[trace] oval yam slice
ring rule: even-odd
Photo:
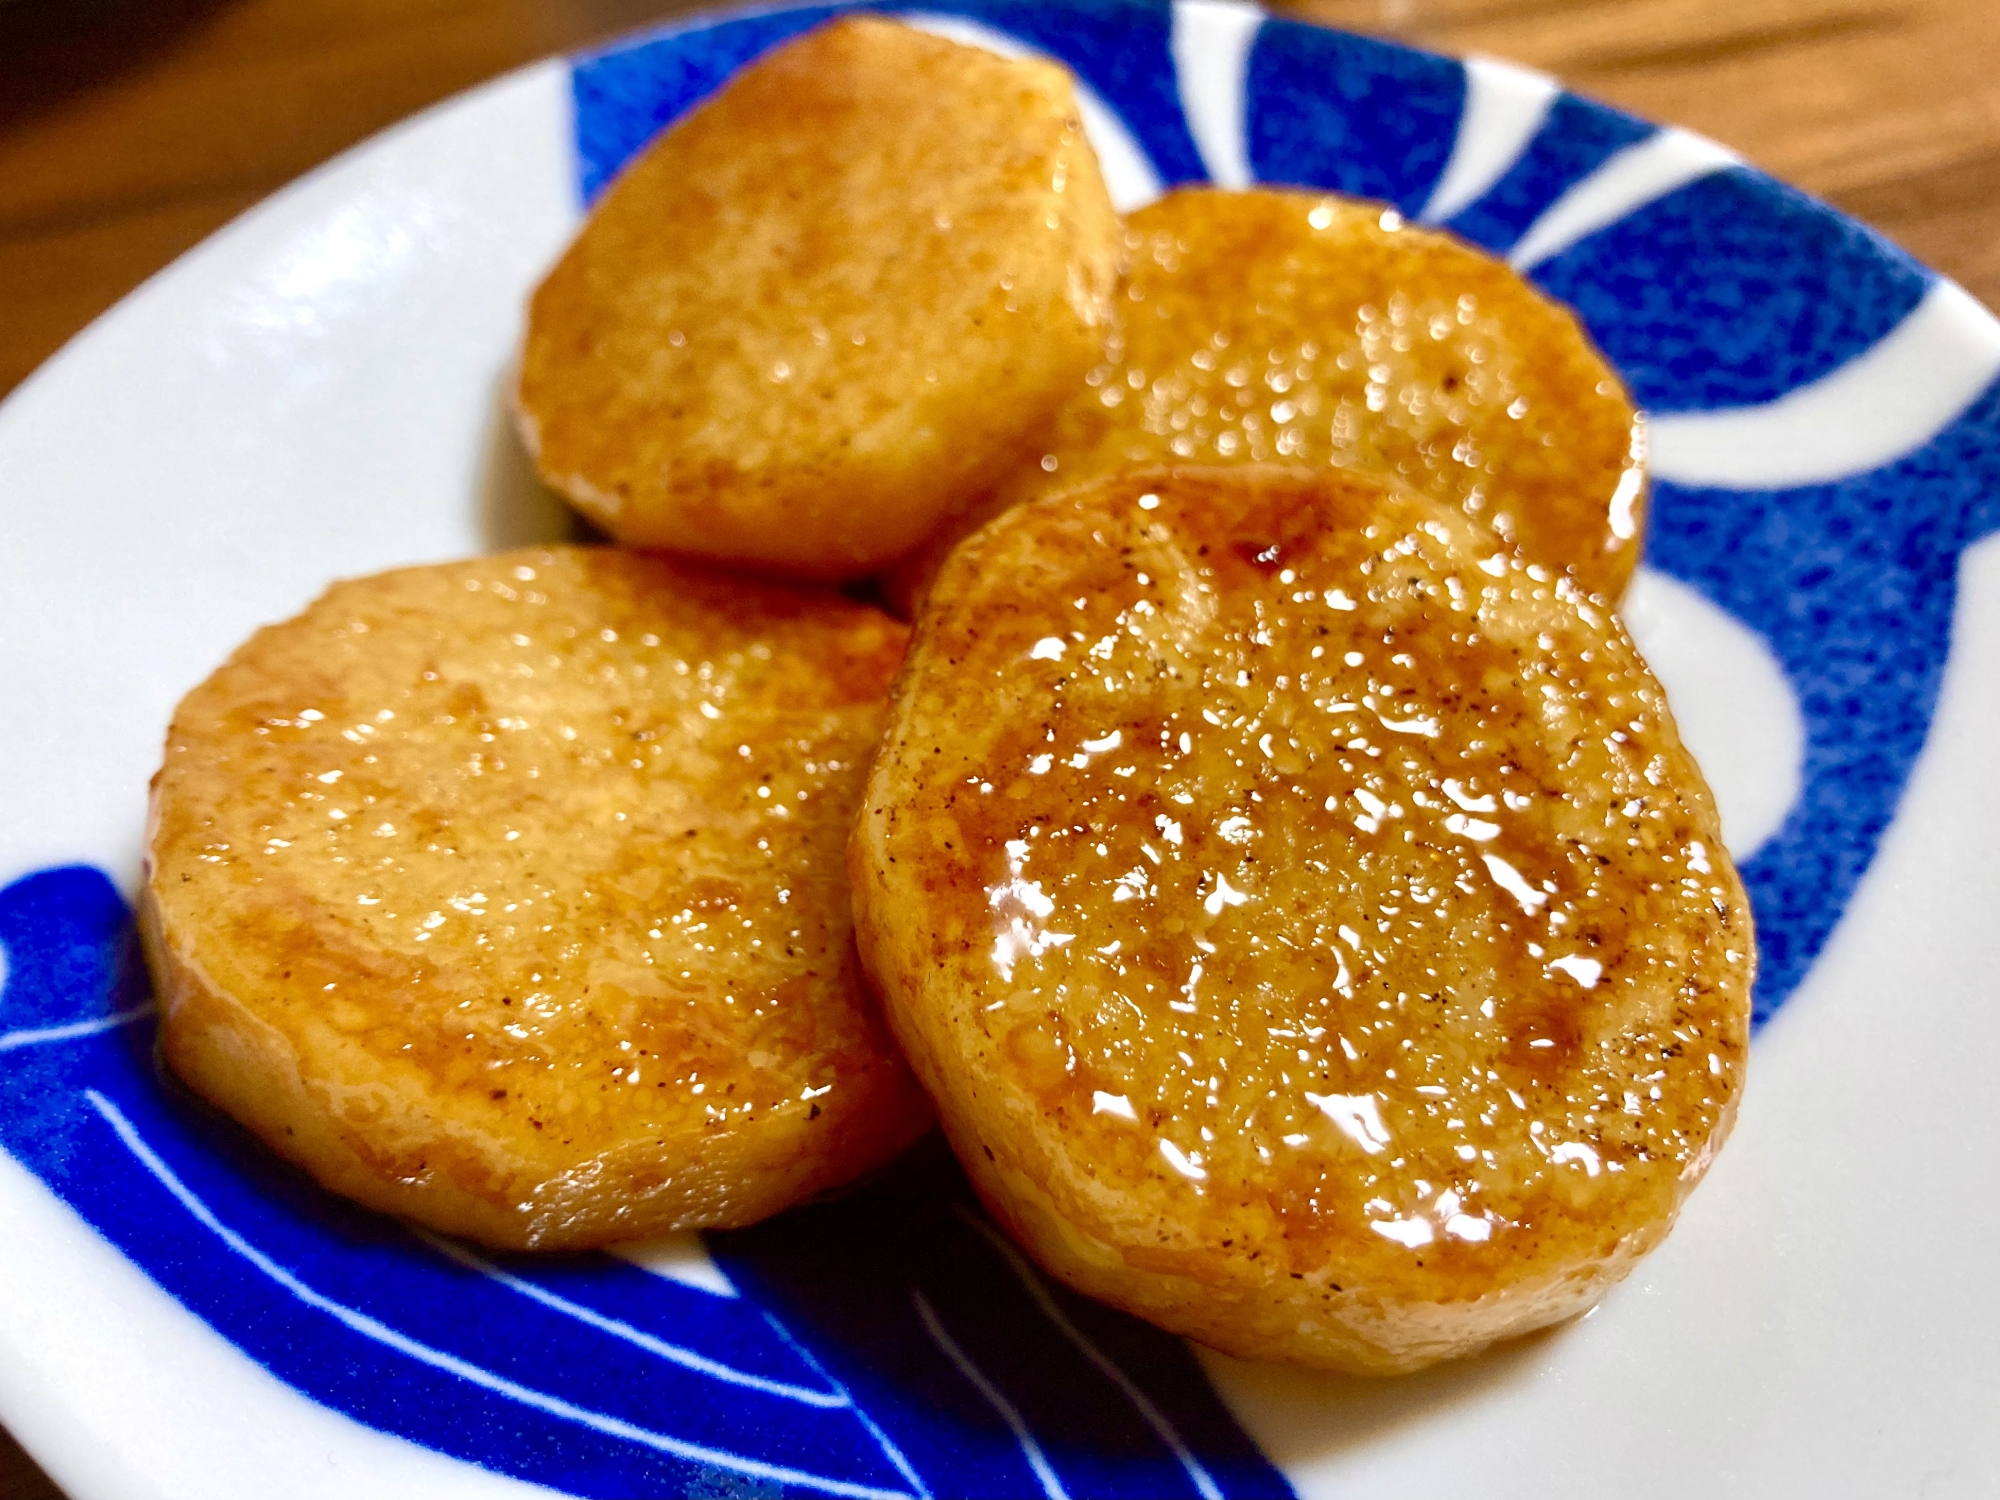
[[[1053,411],[1099,358],[1122,247],[1120,228],[1081,124],[1068,72],[1048,61],[1009,59],[872,17],[849,17],[812,32],[758,60],[651,144],[615,181],[533,299],[518,394],[522,430],[544,478],[620,541],[820,577],[856,577],[909,550],[944,518],[1037,449]]]
[[[860,946],[893,1025],[983,1197],[1040,1261],[1075,1287],[1241,1357],[1380,1372],[1405,1371],[1581,1311],[1661,1239],[1731,1123],[1742,1077],[1754,959],[1749,915],[1703,780],[1679,741],[1662,692],[1613,616],[1448,507],[1358,472],[1219,468],[1142,471],[1015,508],[954,552],[919,622],[850,852]]]
[[[165,1058],[188,1083],[326,1185],[364,1204],[503,1247],[579,1248],[679,1227],[746,1224],[886,1161],[925,1128],[930,1112],[885,1032],[855,963],[841,854],[905,632],[881,613],[826,594],[746,583],[611,549],[554,548],[405,570],[336,585],[296,619],[261,630],[179,706],[156,785],[142,921],[163,1009]]]
[[[1024,467],[902,570],[901,593],[916,592],[952,541],[1018,499],[1083,482],[1131,463],[1290,463],[1354,467],[1394,477],[1483,521],[1534,561],[1571,571],[1585,590],[1616,601],[1640,555],[1644,497],[1643,429],[1623,385],[1571,314],[1497,259],[1442,232],[1409,225],[1379,204],[1299,191],[1181,189],[1128,217],[1130,269],[1105,357],[1065,408],[1042,465]]]

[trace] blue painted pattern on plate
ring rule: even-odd
[[[1681,578],[1758,631],[1770,645],[1798,695],[1807,737],[1802,793],[1777,834],[1742,866],[1755,911],[1760,954],[1757,1018],[1764,1021],[1795,990],[1837,923],[1891,818],[1927,734],[1950,647],[1959,555],[2000,524],[2000,387],[1993,387],[1951,427],[1913,455],[1881,469],[1836,483],[1762,492],[1657,486],[1647,561]]]
[[[1264,26],[1252,51],[1246,80],[1248,157],[1254,174],[1262,182],[1315,187],[1389,202],[1414,215],[1428,199],[1449,157],[1466,90],[1463,66],[1456,61],[1396,45],[1289,21],[1270,21]]]
[[[1523,152],[1486,194],[1456,215],[1445,227],[1478,245],[1504,255],[1530,225],[1562,192],[1603,164],[1611,155],[1654,134],[1656,127],[1617,110],[1565,93],[1556,99],[1542,125]]]
[[[1878,342],[1914,308],[1932,279],[1913,260],[1858,223],[1745,167],[1702,177],[1535,268],[1533,280],[1574,307],[1645,407],[1658,413],[1765,403],[1827,373]]]
[[[1266,1495],[1289,1491],[1219,1404],[1184,1345],[1042,1280],[990,1229],[936,1142],[853,1196],[707,1241],[738,1296],[671,1282],[609,1257],[493,1257],[429,1238],[331,1199],[160,1077],[150,1061],[151,1019],[124,903],[99,871],[43,871],[0,892],[7,979],[0,1001],[0,1143],[178,1299],[281,1378],[358,1420],[474,1462],[580,1494]],[[1647,556],[1761,635],[1784,668],[1806,721],[1803,791],[1780,831],[1746,863],[1763,955],[1760,1019],[1793,994],[1834,928],[1892,816],[1927,732],[1947,657],[1959,554],[2000,525],[2000,387],[1994,387],[1904,459],[1833,482],[1785,490],[1657,486]],[[1713,171],[1572,245],[1537,268],[1539,282],[1569,300],[1655,411],[1698,411],[1765,403],[1842,366],[1891,331],[1927,288],[1928,274],[1867,231],[1753,172]],[[1238,132],[1256,174],[1421,207],[1451,158],[1466,90],[1457,62],[1288,22],[1265,22],[1248,50]],[[650,34],[573,65],[579,191],[588,202],[645,141],[756,55],[835,12],[820,6],[726,18]],[[1115,110],[1166,183],[1202,176],[1174,65],[1172,9],[1130,0],[1075,6],[990,2],[877,7],[963,15],[1064,59]],[[1652,127],[1564,95],[1516,160],[1452,227],[1495,250],[1510,247],[1555,200]]]

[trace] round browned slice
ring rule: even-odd
[[[1662,1237],[1729,1127],[1742,1079],[1754,958],[1749,916],[1701,776],[1679,741],[1662,693],[1616,621],[1567,579],[1524,561],[1454,509],[1357,472],[1216,468],[1134,473],[1009,511],[954,552],[919,623],[850,853],[861,949],[893,1025],[983,1197],[1041,1262],[1076,1287],[1232,1354],[1367,1371],[1406,1371],[1579,1312]]]
[[[901,554],[1042,442],[1050,415],[1099,358],[1122,247],[1120,229],[1083,129],[1069,75],[1052,62],[1007,59],[876,18],[848,17],[767,54],[655,141],[618,177],[533,300],[518,397],[522,428],[544,478],[618,539],[821,577],[856,576]]]
[[[1351,466],[1394,477],[1481,520],[1544,566],[1570,569],[1585,590],[1615,601],[1640,555],[1644,494],[1643,429],[1623,385],[1570,313],[1494,258],[1442,232],[1410,226],[1380,204],[1297,191],[1180,189],[1128,218],[1131,270],[1105,357],[1064,409],[1046,457],[1018,472],[929,550],[936,553],[985,517],[1028,495],[1084,481],[1134,462],[1281,463]],[[917,589],[936,557],[904,567]]]
[[[184,1080],[328,1186],[367,1205],[504,1247],[579,1248],[679,1227],[746,1224],[885,1161],[925,1128],[930,1112],[880,1022],[854,958],[842,849],[905,638],[882,613],[821,593],[754,585],[611,549],[557,548],[405,570],[337,585],[296,619],[262,630],[179,706],[156,783],[143,921],[163,1008],[165,1057]]]

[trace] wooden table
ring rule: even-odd
[[[401,116],[517,64],[694,6],[668,0],[0,0],[0,395],[139,281],[284,182]],[[1573,87],[1653,118],[1694,127],[1877,227],[2000,308],[2000,6],[1993,0],[1293,0],[1288,10],[1450,51],[1510,57],[1557,74]],[[40,1500],[60,1494],[0,1432],[0,1500]]]

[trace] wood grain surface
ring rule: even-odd
[[[122,295],[252,203],[342,149],[415,110],[513,66],[694,7],[663,0],[0,0],[0,395]],[[2000,5],[1993,0],[1297,0],[1285,10],[1447,51],[1507,57],[1556,74],[1572,87],[1654,119],[1693,127],[1875,226],[2000,308]],[[0,1500],[45,1500],[61,1492],[0,1432]]]

